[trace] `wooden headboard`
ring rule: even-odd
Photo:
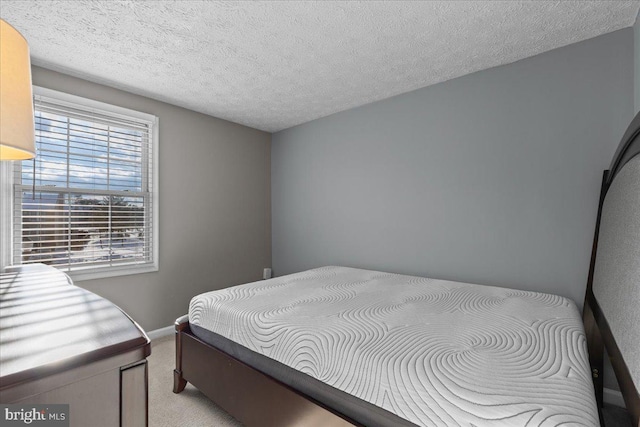
[[[603,347],[607,350],[627,408],[635,425],[640,426],[640,332],[640,112],[628,128],[617,150],[609,170],[604,172],[589,274],[583,314],[589,349],[590,360],[598,404],[602,408],[603,392]]]

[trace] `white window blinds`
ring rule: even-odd
[[[154,232],[153,167],[153,121],[100,110],[42,96],[35,96],[36,159],[16,163],[14,180],[14,264],[46,263],[68,272],[154,265]]]

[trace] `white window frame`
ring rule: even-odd
[[[141,120],[149,123],[150,128],[151,160],[152,169],[151,174],[152,239],[151,246],[152,256],[150,262],[144,264],[115,266],[79,268],[66,273],[75,281],[81,281],[136,274],[154,272],[159,270],[159,136],[159,118],[153,115],[81,97],[45,88],[33,86],[34,98],[52,101],[60,105],[64,105],[89,112],[94,112],[118,117]],[[0,269],[10,265],[14,258],[13,249],[13,222],[14,186],[13,177],[15,168],[19,167],[19,161],[0,163],[0,212],[2,240],[0,244]]]

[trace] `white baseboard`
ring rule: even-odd
[[[148,336],[150,340],[152,340],[172,335],[174,333],[175,329],[173,325],[169,326],[154,330],[147,332],[147,336]]]
[[[620,407],[625,408],[624,400],[621,392],[619,391],[607,388],[604,388],[603,393],[603,399],[605,403],[613,405]]]

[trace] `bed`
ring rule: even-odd
[[[180,393],[188,381],[247,426],[484,426],[542,426],[575,425],[595,426],[601,423],[603,349],[607,348],[627,407],[635,425],[640,426],[640,212],[640,113],[628,127],[609,170],[604,173],[587,288],[582,313],[571,300],[555,295],[335,266],[330,266],[202,294],[192,299],[188,315],[176,320],[176,368],[174,372],[174,392]]]

